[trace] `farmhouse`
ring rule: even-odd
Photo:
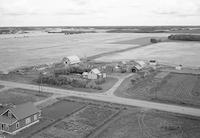
[[[102,73],[96,68],[92,69],[88,74],[88,79],[93,79],[106,78],[106,74],[104,73]]]
[[[78,56],[72,55],[74,56],[70,56],[63,58],[63,60],[64,64],[68,65],[72,65],[79,64],[81,62]]]
[[[30,102],[19,105],[15,105],[8,107],[4,107],[0,108],[0,132],[3,132],[14,135],[15,134],[20,131],[34,124],[39,122],[39,118],[41,114],[41,111],[34,106],[33,103]]]

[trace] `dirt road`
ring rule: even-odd
[[[152,102],[140,100],[123,98],[122,97],[118,97],[112,94],[112,92],[107,93],[100,93],[102,94],[96,93],[92,93],[80,92],[68,90],[61,89],[48,87],[43,87],[43,92],[48,92],[56,94],[60,94],[64,96],[74,96],[89,99],[100,101],[108,102],[126,105],[153,109],[170,112],[188,115],[200,117],[200,109],[196,108],[180,106],[167,104]],[[27,89],[34,90],[38,90],[39,88],[38,86],[34,85],[20,83],[4,81],[0,81],[0,84],[7,86],[11,86],[13,87]],[[112,90],[113,91],[117,88],[115,84],[114,87]]]

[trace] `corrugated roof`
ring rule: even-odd
[[[69,60],[70,64],[76,64],[81,62],[78,56],[74,55],[72,56],[68,56],[67,59]]]
[[[17,105],[11,108],[10,109],[17,118],[18,119],[20,120],[32,115],[37,113],[41,111],[35,107],[33,103],[29,102],[28,103],[20,104],[22,105]]]
[[[138,63],[142,68],[146,66],[146,63],[143,61],[136,61],[137,65]]]
[[[91,70],[94,74],[100,74],[101,72],[96,68],[95,68]]]

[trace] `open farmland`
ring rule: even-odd
[[[185,105],[190,106],[195,106],[200,107],[200,76],[198,75],[187,74],[171,73],[166,73],[160,72],[162,73],[153,73],[150,75],[144,78],[137,81],[136,83],[132,84],[131,80],[135,78],[135,76],[130,77],[125,80],[117,90],[116,89],[115,95],[122,97],[137,99],[153,101],[160,102],[175,104]]]
[[[69,117],[66,118],[59,122],[53,126],[48,128],[34,136],[32,137],[37,138],[44,138],[48,137],[53,138],[59,137],[60,138],[67,138],[65,137],[72,138],[76,137],[79,138],[85,137],[87,136],[100,126],[102,124],[110,118],[118,111],[109,107],[104,107],[93,105],[88,105],[88,106],[77,112]]]
[[[7,104],[11,103],[14,104],[21,104],[27,102],[37,102],[45,99],[51,96],[53,94],[41,92],[29,90],[17,88],[13,88],[15,89],[11,89],[5,90],[1,92],[0,93],[0,103]]]
[[[117,120],[113,121],[110,125],[106,127],[98,134],[97,134],[95,138],[187,138],[196,138],[200,137],[200,120],[195,118],[186,118],[186,117],[168,113],[151,110],[137,110],[136,108],[136,110],[125,112],[121,114]]]
[[[198,67],[199,67],[200,63],[200,53],[199,55],[200,47],[200,43],[198,42],[162,42],[164,43],[160,43],[149,45],[148,47],[144,47],[137,49],[130,50],[125,52],[117,53],[104,56],[97,59],[95,60],[100,61],[115,61],[135,59],[141,59],[145,60],[154,59],[160,62],[173,65],[177,65],[182,64],[183,66]]]
[[[38,36],[34,36],[22,38],[17,38],[1,39],[0,44],[0,71],[5,71],[9,69],[14,69],[20,66],[31,66],[36,64],[51,63],[60,60],[64,57],[70,55],[77,55],[81,57],[90,56],[106,52],[118,50],[136,46],[137,45],[109,44],[116,41],[120,41],[137,38],[156,36],[168,36],[168,34],[133,34],[103,33],[94,33],[92,34],[83,34],[71,35],[67,36],[62,34],[46,35]]]

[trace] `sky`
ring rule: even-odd
[[[145,25],[149,26],[154,25],[200,25],[200,0],[0,0],[0,26],[137,26],[137,25],[141,26]]]

